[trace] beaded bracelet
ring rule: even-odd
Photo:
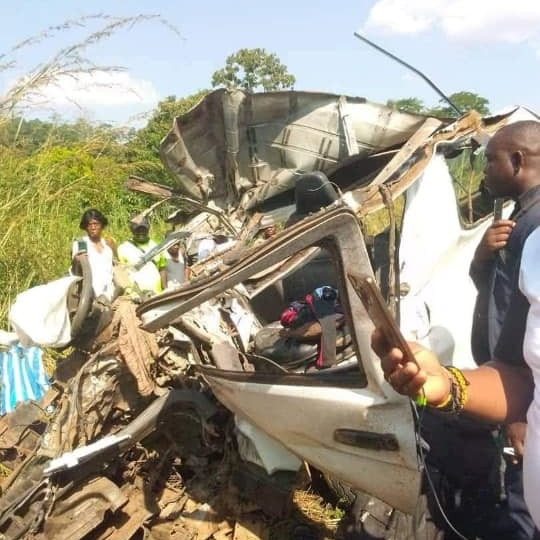
[[[446,399],[440,404],[434,408],[442,412],[453,414],[460,414],[468,400],[468,392],[467,388],[469,383],[461,370],[453,366],[445,366],[445,369],[449,372],[450,386],[450,392]]]

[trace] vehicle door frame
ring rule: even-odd
[[[296,254],[302,250],[315,246],[326,249],[335,261],[342,305],[351,333],[360,368],[358,372],[326,380],[322,372],[317,376],[288,373],[273,375],[263,373],[220,370],[210,367],[199,369],[219,400],[236,414],[252,423],[302,458],[341,480],[380,498],[398,509],[412,513],[416,504],[421,475],[418,460],[415,424],[409,400],[395,393],[384,379],[379,360],[372,351],[370,341],[373,325],[346,275],[349,271],[357,275],[374,276],[357,217],[345,204],[339,203],[329,209],[320,212],[283,231],[271,240],[252,251],[225,270],[167,295],[162,295],[140,306],[138,310],[146,330],[154,331],[171,323],[189,310],[239,284],[251,276]],[[306,395],[311,392],[312,399],[325,399],[334,404],[337,397],[357,408],[359,417],[347,425],[336,425],[332,438],[326,436],[325,447],[329,452],[325,458],[311,451],[306,455],[290,441],[285,440],[269,427],[263,416],[268,413],[257,409],[257,399],[247,403],[248,396],[259,393],[261,404],[274,391],[282,392],[285,399],[294,399],[294,393]],[[349,428],[364,438],[372,435],[374,441],[395,440],[395,448],[365,448],[363,439],[356,448],[354,443],[339,441],[337,432]],[[342,451],[348,470],[335,461],[328,458]],[[318,437],[314,434],[312,449],[316,446]],[[360,468],[364,473],[355,476]],[[365,425],[364,431],[356,429]]]

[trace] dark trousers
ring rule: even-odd
[[[498,518],[493,521],[485,540],[540,540],[540,534],[536,529],[525,503],[523,488],[523,474],[522,463],[514,464],[510,460],[506,460],[506,466],[504,478],[506,501],[502,504],[498,514]]]

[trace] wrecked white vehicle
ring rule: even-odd
[[[411,403],[391,390],[370,347],[372,324],[348,277],[374,275],[407,336],[430,345],[448,364],[471,365],[469,337],[475,292],[467,272],[473,251],[492,217],[493,201],[481,188],[481,152],[488,136],[507,122],[534,116],[522,108],[486,120],[471,112],[454,122],[402,113],[362,99],[293,91],[258,94],[218,90],[177,120],[162,144],[162,160],[178,181],[175,189],[131,179],[128,186],[180,207],[170,219],[196,243],[203,237],[222,235],[229,242],[192,266],[194,278],[179,289],[163,293],[135,306],[125,298],[115,302],[113,320],[95,336],[80,337],[81,347],[59,366],[56,385],[38,408],[20,407],[0,426],[0,444],[10,473],[1,485],[0,530],[9,538],[130,538],[143,528],[150,539],[182,530],[185,538],[235,538],[234,515],[240,503],[220,504],[215,491],[224,489],[223,470],[232,471],[243,495],[272,499],[276,511],[282,475],[299,471],[303,461],[324,474],[331,485],[369,494],[384,502],[382,508],[363,498],[361,525],[372,515],[380,538],[410,538],[427,527],[429,511],[420,497],[425,457]],[[192,532],[195,508],[186,509],[186,492],[215,512],[207,537]],[[288,330],[277,322],[291,304],[303,300],[311,294],[312,317]],[[269,216],[284,229],[262,242],[254,241],[262,216]],[[220,455],[220,468],[212,464],[209,455]],[[436,525],[426,532],[436,539]],[[231,420],[219,403],[234,414]],[[41,411],[55,410],[45,419]]]

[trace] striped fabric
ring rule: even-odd
[[[19,344],[15,344],[6,352],[0,353],[0,416],[10,412],[15,408],[17,403],[29,400],[39,400],[50,386],[49,381],[44,371],[42,360],[42,350],[38,347],[23,347]]]

